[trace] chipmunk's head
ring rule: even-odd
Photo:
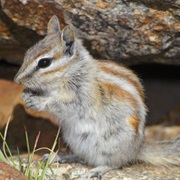
[[[29,90],[36,91],[40,88],[44,90],[51,86],[55,85],[57,80],[59,81],[62,76],[67,69],[73,64],[71,63],[78,59],[77,55],[78,56],[81,52],[80,41],[76,38],[73,30],[70,26],[66,26],[61,32],[59,19],[54,15],[50,20],[48,24],[47,31],[47,36],[42,40],[32,47],[27,51],[25,56],[24,61],[19,71],[15,77],[15,82],[20,84],[24,86]]]

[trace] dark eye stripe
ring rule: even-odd
[[[41,68],[46,68],[50,66],[52,62],[52,58],[43,58],[39,60],[38,63],[37,67],[38,69]]]

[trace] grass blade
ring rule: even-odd
[[[40,179],[43,180],[45,179],[45,176],[50,163],[52,155],[56,146],[58,138],[60,132],[60,128],[59,128],[55,139],[53,145],[51,149],[51,151],[47,160],[43,171]]]
[[[29,142],[28,135],[26,127],[25,128],[25,134],[26,144],[28,155],[28,161],[30,161],[30,149]]]
[[[19,171],[23,173],[23,170],[22,159],[21,160],[19,149],[17,148],[18,155],[19,167]]]
[[[2,151],[0,149],[0,158],[3,162],[7,163],[7,160]]]
[[[6,157],[6,159],[9,159],[7,160],[13,164],[13,167],[15,167],[15,165],[14,161],[13,156],[9,147],[7,143],[6,142],[5,138],[3,137],[1,133],[0,134],[0,135],[3,141],[3,151]],[[6,153],[6,148],[9,154],[10,158],[8,157]]]
[[[36,170],[36,175],[34,179],[36,180],[40,179],[37,177],[39,177],[39,173],[40,169],[42,169],[44,163],[45,162],[41,161],[38,166]]]

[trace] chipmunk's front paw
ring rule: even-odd
[[[30,92],[26,92],[24,91],[21,95],[21,97],[25,103],[27,107],[28,108],[33,110],[37,110],[38,108],[39,103],[37,99],[38,99],[38,97],[34,95],[34,94]]]
[[[46,103],[46,101],[43,100],[41,96],[39,96],[33,92],[31,91],[24,90],[22,94],[21,93],[21,97],[25,103],[27,107],[28,108],[32,110],[38,110],[40,111],[44,109],[46,105],[45,101]]]

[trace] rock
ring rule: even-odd
[[[28,180],[28,179],[25,175],[21,173],[16,169],[5,163],[0,160],[0,179],[9,180]]]
[[[1,99],[0,104],[0,120],[1,118],[0,124],[0,128],[4,126],[8,120],[8,119],[11,115],[14,107],[18,102],[21,99],[19,98],[22,91],[22,87],[21,87],[13,82],[10,81],[0,80],[0,95]]]
[[[0,9],[0,25],[2,25],[2,28],[0,28],[0,59],[5,59],[12,63],[21,64],[23,59],[24,54],[27,49],[42,38],[41,34],[45,35],[47,23],[52,15],[57,14],[63,25],[62,13],[56,8],[57,4],[53,3],[33,1],[21,1],[17,0],[13,1],[6,1],[2,0]],[[39,34],[39,36],[36,32],[36,30]],[[7,12],[8,16],[5,14]]]
[[[142,164],[135,164],[125,167],[124,168],[110,171],[103,175],[103,180],[138,180],[144,180],[155,179],[159,180],[164,179],[169,180],[176,179],[180,179],[179,168],[180,167],[157,167],[152,165]],[[46,172],[45,180],[51,180],[55,179],[66,180],[80,180],[79,176],[93,168],[88,166],[77,163],[66,163],[64,164],[54,163],[50,165],[51,169],[50,171],[49,168]],[[31,167],[31,173],[32,175],[36,173],[38,165],[39,165],[41,157],[40,156],[38,157],[36,156],[33,163]],[[28,163],[28,155],[23,155],[22,157],[23,161],[23,165]],[[43,169],[40,169],[40,174],[42,173]],[[15,162],[17,161],[19,160],[15,160]]]
[[[31,30],[21,27],[20,27],[4,14],[0,7],[0,59],[6,59],[6,61],[10,61],[12,63],[17,64],[21,64],[22,60],[23,59],[25,50],[29,48],[31,46],[38,40],[41,38],[36,34],[36,33]]]
[[[66,1],[54,0],[45,1],[35,0],[13,0],[9,1],[5,0],[1,0],[0,19],[1,30],[0,41],[0,57],[8,60],[17,64],[21,64],[23,54],[26,49],[41,38],[46,34],[46,26],[48,21],[53,14],[56,14],[60,19],[62,27],[65,25],[64,21],[72,23],[80,37],[84,40],[84,43],[92,55],[97,58],[108,59],[125,63],[126,64],[133,64],[145,62],[155,62],[167,64],[180,64],[179,58],[180,54],[180,46],[179,48],[180,38],[179,34],[180,30],[180,15],[179,11],[180,5],[179,0],[171,2],[167,0],[163,1],[134,1],[130,0],[122,1],[114,1],[110,4],[108,0],[100,1],[102,0],[96,1],[81,0],[77,1],[73,0]]]
[[[165,167],[158,167],[158,168],[154,166],[145,164],[137,164],[126,167],[122,169],[114,170],[110,171],[103,175],[103,180],[142,180],[159,179],[159,180],[163,179],[170,180],[174,179],[178,179],[180,178],[179,171],[179,167],[173,167],[169,168]],[[57,179],[61,179],[80,180],[79,176],[85,172],[86,172],[92,168],[78,164],[60,164],[58,169],[56,164],[54,164],[53,171],[57,177]]]

